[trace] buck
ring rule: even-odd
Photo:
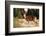
[[[23,16],[26,21],[28,21],[29,24],[29,21],[33,21],[36,22],[37,21],[37,17],[33,16],[30,15],[26,16],[28,14],[27,11],[28,13],[28,8],[24,8],[22,11]]]

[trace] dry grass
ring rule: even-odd
[[[29,21],[29,22],[24,19],[20,19],[16,17],[15,19],[15,16],[13,21],[14,23],[13,24],[14,28],[25,27],[34,27],[38,26],[39,23],[37,23],[33,21]]]

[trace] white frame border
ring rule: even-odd
[[[10,5],[10,33],[13,32],[20,32],[31,31],[42,31],[42,26],[43,28],[42,23],[42,16],[43,18],[42,14],[43,16],[42,10],[42,6],[38,6],[26,5]],[[34,8],[39,9],[39,19],[40,17],[39,22],[39,27],[35,27],[25,28],[13,28],[13,8],[31,8],[36,9]]]

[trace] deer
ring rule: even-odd
[[[22,11],[23,18],[27,21],[28,21],[29,24],[29,21],[33,21],[36,22],[37,18],[38,17],[33,16],[29,15],[31,16],[25,16],[29,13],[26,12],[28,12],[28,8],[24,8]]]

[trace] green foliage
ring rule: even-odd
[[[28,9],[27,15],[36,16],[40,17],[39,16],[39,9]]]
[[[14,11],[14,17],[22,18],[22,17],[21,13],[20,8],[15,8]]]
[[[39,9],[28,9],[28,11],[26,15],[29,16],[34,16],[39,17]],[[23,18],[21,11],[22,13],[22,10],[19,10],[23,8],[14,8],[14,17]],[[23,10],[23,12],[24,12],[24,11]]]

